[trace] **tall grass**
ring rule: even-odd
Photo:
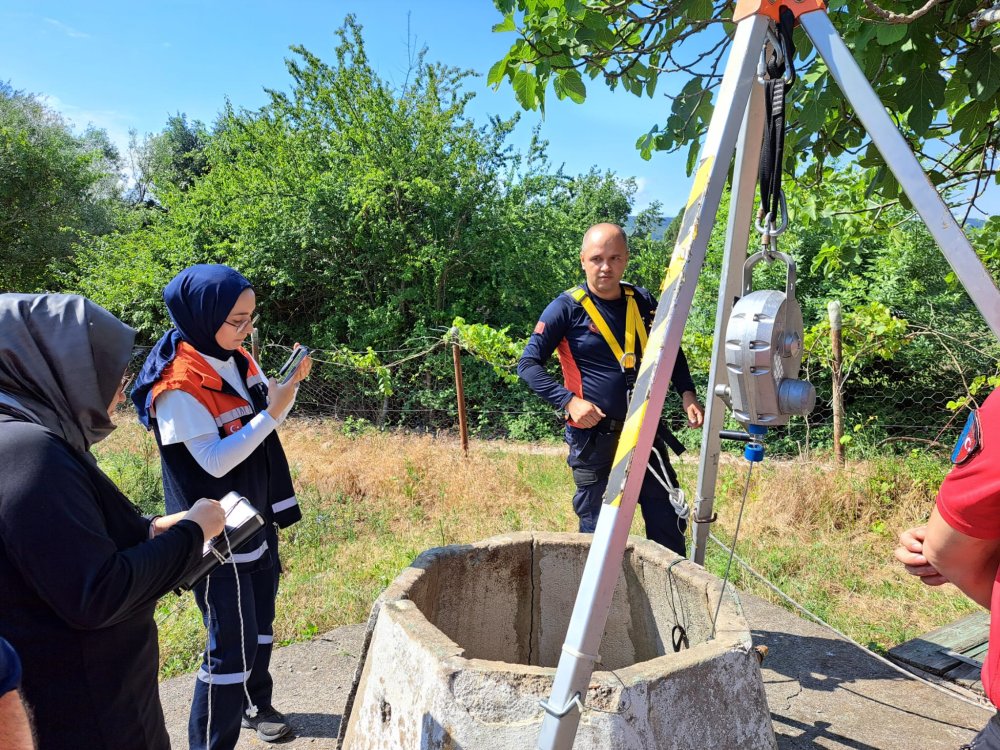
[[[937,488],[947,471],[947,462],[916,451],[907,456],[881,457],[848,464],[843,470],[827,463],[763,462],[752,473],[736,550],[754,569],[809,610],[863,644],[882,651],[978,608],[952,586],[926,587],[905,573],[892,557],[899,530],[924,522],[932,509]],[[716,535],[727,544],[731,542],[746,483],[748,463],[735,461],[721,468]],[[746,572],[735,566],[732,578],[738,587],[780,604],[780,598]],[[711,543],[705,567],[721,576],[728,555]]]
[[[570,503],[573,488],[563,449],[499,443],[473,443],[467,458],[454,440],[374,431],[334,422],[300,420],[285,424],[282,433],[304,515],[301,522],[281,532],[282,578],[275,632],[280,643],[304,639],[341,625],[363,621],[379,592],[421,551],[436,546],[469,542],[502,533],[524,530],[574,531],[578,524]],[[919,455],[903,458],[873,459],[839,470],[825,464],[764,462],[752,475],[736,552],[792,597],[856,639],[883,649],[949,621],[975,607],[951,586],[931,590],[906,575],[890,558],[898,530],[926,518],[946,465]],[[148,509],[162,501],[155,443],[129,421],[95,450],[102,465],[131,497]],[[195,668],[206,637],[191,596],[167,596],[159,607],[162,673],[164,677]],[[746,461],[724,461],[718,486],[716,535],[729,542],[746,481]],[[771,600],[775,595],[736,567],[732,576],[737,586]],[[697,467],[690,459],[677,466],[683,484],[693,496]],[[706,567],[721,576],[726,557],[711,544]],[[637,514],[631,533],[643,534],[641,514]]]

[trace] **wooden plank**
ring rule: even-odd
[[[960,653],[966,656],[978,660],[981,665],[984,661],[985,655],[987,651],[988,643],[983,643]]]
[[[989,612],[976,612],[948,625],[936,629],[928,633],[899,645],[889,651],[889,655],[896,660],[918,667],[932,673],[943,676],[951,670],[955,669],[959,662],[945,653],[950,650],[961,653],[977,648],[988,640],[989,624]],[[970,665],[964,665],[974,670]]]
[[[981,668],[959,662],[956,667],[951,670],[946,671],[942,676],[946,679],[980,694],[984,694],[984,692],[980,678]]]

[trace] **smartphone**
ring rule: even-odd
[[[276,379],[283,385],[289,382],[294,375],[299,365],[310,353],[310,349],[305,346],[298,346],[292,353],[279,370]]]

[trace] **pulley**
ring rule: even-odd
[[[767,250],[749,256],[744,266],[742,295],[733,308],[726,331],[725,360],[729,384],[716,386],[716,393],[733,411],[734,417],[743,424],[767,427],[785,425],[790,415],[806,415],[814,408],[816,396],[813,384],[798,378],[803,351],[803,322],[800,308],[795,298],[795,261],[785,253]],[[752,268],[762,260],[780,259],[787,267],[785,291],[769,290],[751,291]]]

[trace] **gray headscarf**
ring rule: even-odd
[[[81,452],[87,452],[90,446],[106,437],[115,428],[107,412],[130,358],[136,332],[102,307],[78,295],[50,294],[0,294],[0,404],[15,410],[59,435]]]

